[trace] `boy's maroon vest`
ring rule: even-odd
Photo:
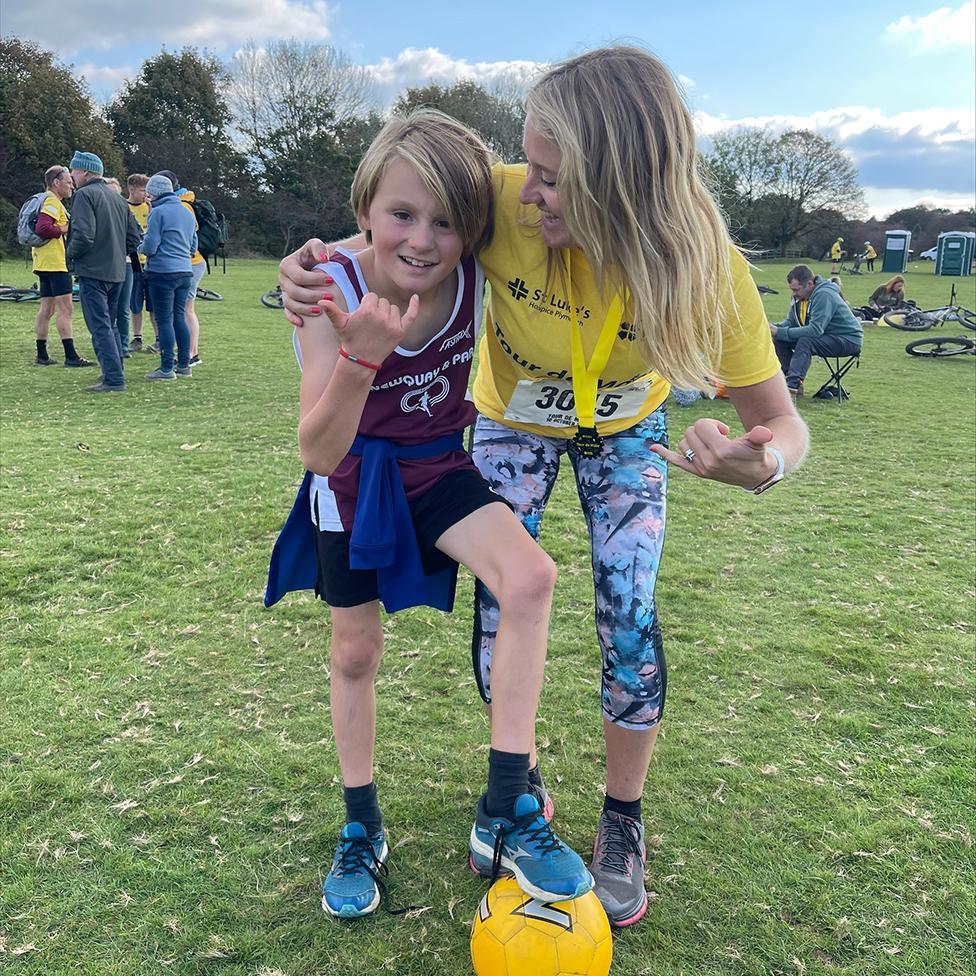
[[[397,349],[386,358],[374,378],[357,433],[389,439],[407,445],[422,443],[463,429],[472,423],[477,412],[468,394],[468,381],[472,363],[481,302],[475,291],[478,276],[474,259],[467,256],[457,266],[458,288],[452,317],[424,348],[415,352]],[[431,459],[398,462],[408,501],[420,496],[449,471],[474,467],[467,453],[460,451]],[[348,454],[328,479],[344,529],[351,531],[358,491],[359,458]],[[351,314],[363,297],[363,285],[357,261],[338,252],[325,268],[335,279],[347,278],[356,295],[357,305],[348,309]]]

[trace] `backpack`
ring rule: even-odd
[[[192,207],[198,226],[197,232],[199,253],[207,260],[209,270],[209,259],[214,258],[222,252],[225,238],[223,215],[217,213],[212,203],[206,200],[193,200]]]
[[[17,236],[19,244],[35,247],[48,243],[48,239],[40,236],[36,233],[36,226],[42,202],[46,198],[48,191],[44,190],[32,196],[24,203],[19,212],[17,224]]]

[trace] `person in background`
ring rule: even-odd
[[[138,225],[122,197],[102,179],[103,167],[101,159],[94,153],[76,151],[70,163],[71,176],[76,188],[66,247],[66,264],[78,277],[82,309],[102,373],[100,383],[86,388],[89,393],[119,392],[125,389],[121,341],[115,325],[115,314],[118,298],[125,276],[126,255],[140,244],[141,235]]]
[[[38,276],[41,299],[35,320],[36,354],[34,364],[38,366],[55,365],[55,360],[48,355],[47,342],[51,316],[56,316],[56,327],[64,349],[65,367],[88,367],[96,364],[78,355],[74,345],[72,330],[72,280],[66,266],[64,238],[68,229],[69,217],[63,202],[73,194],[73,184],[68,169],[62,165],[55,165],[45,171],[44,180],[47,193],[39,209],[35,232],[47,242],[32,248],[33,271]]]
[[[185,316],[190,335],[190,365],[201,365],[198,347],[200,326],[195,307],[197,292],[201,280],[207,269],[206,261],[198,249],[191,258],[191,270],[192,278],[191,287],[186,301]],[[196,217],[193,208],[196,193],[181,186],[178,177],[170,170],[162,170],[161,174],[169,177],[180,200],[194,216],[195,223]]]
[[[840,269],[840,264],[845,253],[841,247],[844,241],[843,237],[838,237],[835,241],[830,250],[831,262],[831,274],[834,275],[838,274]]]
[[[866,241],[864,245],[865,249],[865,258],[867,265],[867,269],[869,273],[874,273],[874,262],[877,257],[877,253],[870,241]]]
[[[813,355],[826,356],[851,356],[860,352],[863,339],[863,328],[833,282],[827,281],[816,275],[806,265],[797,265],[787,274],[787,282],[794,297],[786,320],[769,326],[775,350],[786,378],[787,387],[793,400],[803,396],[803,382]]]
[[[125,278],[120,291],[115,313],[115,326],[119,334],[122,346],[122,358],[130,358],[129,344],[130,300],[133,278],[132,255],[128,255],[125,267]],[[104,182],[122,196],[123,191],[119,180],[113,177],[107,177]],[[138,256],[133,260],[138,261]]]
[[[130,301],[132,335],[129,347],[130,351],[141,351],[143,347],[142,333],[143,325],[143,308],[149,313],[155,336],[157,330],[151,304],[145,284],[144,268],[146,259],[144,255],[138,254],[139,266],[131,265],[133,274]],[[127,179],[128,205],[144,236],[150,211],[150,206],[146,199],[145,188],[149,178],[147,174],[131,174]]]
[[[177,376],[190,377],[192,372],[189,362],[189,335],[184,314],[186,299],[191,283],[191,257],[197,246],[195,218],[181,204],[173,189],[171,180],[159,173],[149,179],[145,190],[152,205],[145,237],[138,251],[147,257],[145,273],[159,332],[160,366],[145,376],[150,380],[174,380]],[[177,346],[177,358],[174,366],[173,345]]]

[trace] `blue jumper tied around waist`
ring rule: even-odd
[[[402,445],[387,439],[358,435],[348,453],[361,457],[358,495],[350,545],[350,565],[351,569],[376,569],[379,596],[388,614],[413,606],[426,605],[448,612],[453,609],[457,572],[456,562],[433,574],[425,574],[408,503],[396,459],[415,460],[434,457],[463,449],[461,431],[422,444]],[[273,548],[264,603],[267,608],[274,605],[288,592],[316,587],[318,575],[316,534],[319,530],[312,520],[310,498],[312,474],[306,471],[294,504]]]

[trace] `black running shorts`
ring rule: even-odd
[[[436,548],[436,542],[445,531],[479,509],[493,503],[508,504],[490,488],[482,476],[474,469],[463,469],[448,473],[420,498],[411,504],[410,508],[425,573],[434,573],[447,567],[452,560]],[[377,571],[352,569],[349,564],[350,531],[321,531],[317,533],[318,579],[315,592],[330,606],[341,608],[355,607],[378,599]]]

